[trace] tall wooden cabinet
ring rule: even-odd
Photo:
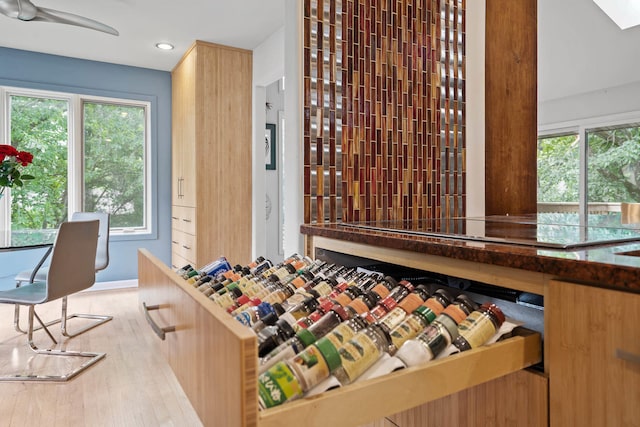
[[[251,251],[251,174],[252,132],[251,125],[252,51],[196,41],[172,72],[172,265],[177,268],[189,263],[195,266],[201,266],[224,254],[233,263],[245,264],[249,262]]]

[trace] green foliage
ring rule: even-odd
[[[640,181],[640,127],[630,127],[621,129],[601,130],[588,133],[588,197],[590,202],[640,202],[640,189],[638,185]]]
[[[145,111],[143,107],[87,102],[84,106],[85,170],[84,211],[105,211],[111,213],[111,226],[116,227],[141,227],[144,223],[144,167]]]
[[[578,202],[579,198],[579,146],[577,137],[573,135],[555,137],[541,138],[538,142],[538,202]]]
[[[613,203],[628,202],[640,202],[640,127],[627,127],[621,128],[591,130],[587,132],[588,151],[587,164],[588,201]],[[542,138],[538,140],[538,202],[578,202],[579,192],[579,151],[577,135]]]
[[[51,99],[11,96],[11,143],[19,149],[31,152],[34,157],[30,172],[35,178],[26,187],[12,189],[12,225],[14,229],[43,229],[56,228],[67,217],[67,144],[68,134],[67,121],[68,107],[66,101]]]
[[[83,186],[84,211],[103,211],[111,213],[111,227],[139,227],[144,225],[145,111],[142,107],[90,102],[85,102],[83,106],[84,152]],[[25,229],[40,230],[54,228],[67,219],[68,205],[68,101],[33,97],[11,96],[11,144],[19,149],[29,151],[35,156],[30,171],[36,177],[28,186],[12,189],[12,226],[14,230]]]

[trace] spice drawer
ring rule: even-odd
[[[376,379],[354,384],[313,397],[303,399],[264,411],[258,411],[257,384],[257,345],[255,335],[232,318],[213,302],[185,282],[145,249],[139,251],[139,273],[140,303],[168,306],[176,331],[167,335],[166,339],[171,350],[169,361],[177,377],[204,425],[264,426],[303,425],[316,426],[339,425],[344,426],[364,424],[521,370],[540,361],[542,349],[540,335],[526,330],[520,330],[516,336],[492,345],[469,351],[423,365],[399,371]],[[174,291],[165,293],[156,290],[168,288]]]

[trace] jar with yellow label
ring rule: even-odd
[[[340,356],[340,367],[333,372],[337,379],[344,385],[351,383],[361,375],[377,361],[382,355],[388,351],[390,344],[390,339],[388,334],[379,324],[373,324],[355,335],[341,347],[337,350]]]
[[[487,342],[496,332],[501,327],[505,320],[505,316],[499,307],[494,304],[488,303],[483,303],[479,309],[473,312],[458,325],[458,336],[453,342],[454,346],[461,351],[464,351],[479,347]]]

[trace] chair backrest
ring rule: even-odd
[[[91,221],[75,221],[62,223],[59,229],[52,253],[46,281],[48,300],[54,300],[90,287],[95,283],[95,261],[99,227],[99,220]]]
[[[109,240],[110,220],[110,216],[108,213],[98,212],[74,212],[70,221],[81,221],[98,220],[100,223],[98,241],[95,264],[95,272],[105,269],[109,263]]]

